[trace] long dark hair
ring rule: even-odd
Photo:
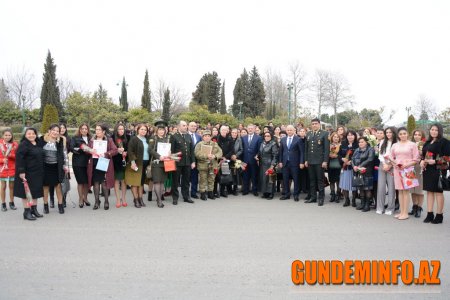
[[[31,130],[32,131],[34,132],[36,136],[36,141],[38,138],[38,133],[37,129],[36,129],[33,127],[30,127],[26,128],[26,129],[22,137],[21,142],[25,141],[29,141],[26,138],[26,133]]]
[[[13,143],[14,141],[14,135],[11,129],[7,129],[3,130],[2,134],[2,138],[3,136],[6,132],[9,132],[11,135],[11,141],[10,139],[9,143]]]
[[[61,129],[62,125],[65,129],[65,133],[62,135],[67,138],[68,138],[68,134],[67,125],[64,123],[60,123],[59,126]]]
[[[353,136],[354,136],[354,140],[352,144],[353,148],[354,147],[353,145],[357,143],[358,139],[357,133],[353,130],[348,130],[346,133],[344,142],[348,147],[349,143],[347,137],[349,134]]]
[[[81,128],[84,126],[88,127],[87,128],[87,137],[89,141],[91,137],[90,129],[89,125],[86,123],[81,123],[78,128],[75,134],[75,136],[79,137],[83,136],[81,134]]]
[[[430,142],[433,140],[430,133],[429,133],[432,127],[437,127],[438,131],[438,135],[436,139],[438,140],[442,139],[443,135],[443,127],[442,125],[438,123],[435,123],[430,126],[428,134],[429,135],[427,141]]]
[[[125,145],[127,142],[127,138],[125,125],[123,123],[119,122],[119,124],[118,122],[114,128],[113,135],[114,142],[116,142],[116,140],[120,138]],[[124,134],[121,136],[118,135],[118,130],[119,126],[122,126],[124,129]]]
[[[396,128],[391,126],[392,127],[387,127],[384,131],[384,137],[382,145],[380,149],[380,153],[383,154],[387,153],[386,152],[387,145],[388,143],[388,139],[386,134],[387,130],[390,130],[392,133],[392,145],[397,142],[397,130]]]

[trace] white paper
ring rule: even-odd
[[[169,143],[163,143],[159,142],[157,145],[157,153],[162,156],[169,156],[171,149],[171,144]]]
[[[94,140],[93,143],[93,149],[96,150],[97,154],[98,155],[103,154],[107,152],[107,141],[103,140]]]
[[[106,172],[108,168],[109,162],[110,160],[106,158],[102,157],[101,156],[98,160],[96,167],[96,169],[102,171]]]

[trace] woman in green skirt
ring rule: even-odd
[[[116,198],[116,208],[127,207],[126,194],[127,189],[125,183],[125,172],[127,149],[128,141],[127,137],[125,133],[125,127],[123,123],[118,123],[115,128],[112,138],[118,150],[118,154],[113,157],[115,183],[114,187]]]
[[[164,169],[164,164],[163,160],[168,157],[166,157],[157,152],[158,148],[158,143],[169,143],[169,138],[166,134],[166,128],[167,124],[163,121],[159,121],[155,123],[156,130],[156,134],[150,140],[149,146],[151,158],[153,189],[155,193],[157,200],[157,204],[159,208],[163,208],[165,204],[162,204],[162,197],[164,188],[164,184],[167,178],[167,174]]]

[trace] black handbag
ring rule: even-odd
[[[438,183],[438,190],[446,191],[450,191],[450,178],[448,177],[443,176],[441,172],[440,177]]]
[[[228,185],[233,183],[233,178],[232,174],[221,174],[220,179],[220,184],[224,185]]]
[[[355,187],[363,187],[364,185],[364,177],[363,179],[362,175],[354,175],[353,177],[352,186]]]

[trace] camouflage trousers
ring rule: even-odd
[[[212,192],[214,188],[214,183],[216,175],[214,174],[210,174],[210,171],[208,170],[199,170],[199,190],[201,193],[209,191]]]

